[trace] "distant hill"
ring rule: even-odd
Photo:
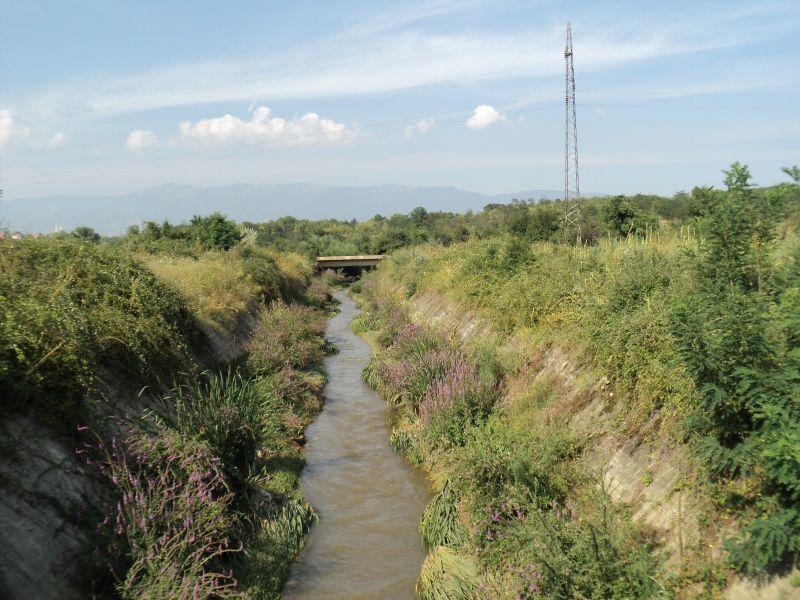
[[[516,199],[560,198],[560,192],[553,190],[531,190],[509,194],[486,195],[450,187],[418,187],[398,185],[380,185],[363,187],[331,186],[298,183],[294,184],[267,184],[261,185],[237,184],[220,187],[199,188],[187,185],[165,184],[128,194],[103,196],[52,196],[21,199],[0,202],[0,218],[12,229],[31,233],[52,231],[57,225],[68,231],[79,225],[88,225],[105,234],[122,234],[128,226],[148,220],[179,222],[190,219],[194,215],[220,211],[237,221],[247,220],[257,222],[289,215],[299,218],[316,219],[330,218],[363,220],[378,214],[386,216],[400,212],[405,213],[420,205],[431,211],[463,212],[480,210],[488,203],[504,203]]]

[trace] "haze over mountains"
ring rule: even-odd
[[[219,187],[200,188],[188,185],[166,184],[123,195],[91,196],[51,196],[20,199],[0,202],[0,219],[7,228],[28,233],[51,232],[58,226],[68,231],[80,225],[88,225],[107,235],[122,234],[128,226],[147,220],[179,222],[186,221],[194,215],[220,211],[236,221],[265,221],[289,215],[299,218],[316,219],[334,218],[365,220],[379,213],[385,216],[400,212],[405,213],[420,205],[431,211],[465,212],[469,210],[478,211],[491,202],[508,202],[514,199],[534,200],[559,198],[563,194],[556,190],[530,190],[513,193],[486,195],[450,187],[418,187],[399,185],[379,185],[363,187],[337,186],[298,183],[294,184],[236,184]]]

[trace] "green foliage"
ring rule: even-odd
[[[428,555],[423,565],[419,579],[416,586],[416,595],[421,600],[469,600],[477,597],[479,581],[477,565],[471,557],[459,554],[447,547],[440,546],[433,549]]]
[[[118,495],[116,506],[98,528],[109,539],[110,561],[119,595],[123,598],[227,598],[236,596],[235,581],[223,571],[225,556],[234,551],[231,536],[234,523],[230,511],[232,499],[225,482],[225,475],[209,447],[204,442],[185,439],[173,430],[156,425],[155,432],[133,431],[123,447],[115,441],[108,448],[101,443],[98,466]]]
[[[618,195],[613,197],[603,206],[602,211],[604,221],[612,235],[624,237],[630,235],[644,235],[648,230],[652,230],[658,225],[655,216],[647,213],[639,207],[629,198],[625,196]]]
[[[258,326],[250,342],[248,364],[255,372],[278,371],[285,367],[305,369],[320,361],[324,352],[324,319],[320,313],[311,308],[298,305],[287,305],[280,302],[275,302],[261,313]]]
[[[280,426],[281,411],[278,405],[278,399],[271,395],[271,390],[253,377],[244,377],[239,372],[229,368],[227,372],[209,374],[206,379],[187,378],[175,388],[170,399],[174,401],[177,428],[185,436],[202,440],[207,443],[216,456],[220,458],[233,488],[242,499],[250,499],[262,473],[257,451],[275,449],[282,442]]]
[[[241,240],[242,236],[236,223],[228,219],[218,211],[208,216],[196,216],[191,219],[191,232],[194,239],[207,249],[220,249],[227,250],[233,247]]]
[[[792,179],[795,184],[800,184],[800,168],[796,165],[789,167],[783,167],[780,169]]]
[[[6,408],[30,411],[53,424],[71,429],[81,410],[80,400],[88,393],[97,391],[97,378],[104,367],[116,367],[149,377],[166,373],[164,366],[187,369],[191,367],[188,350],[192,342],[192,319],[182,298],[141,265],[121,252],[103,245],[86,244],[76,240],[40,239],[0,245],[0,383]]]
[[[800,551],[800,511],[793,507],[757,519],[747,525],[733,538],[727,541],[726,548],[730,553],[730,561],[741,572],[757,577],[763,576],[766,572],[784,566],[788,557]]]
[[[81,240],[95,243],[100,241],[101,237],[93,228],[86,226],[79,226],[74,229],[72,233],[73,237]]]
[[[691,427],[698,433],[696,444],[700,454],[717,477],[759,477],[760,500],[744,499],[758,514],[728,546],[732,564],[750,575],[778,567],[800,547],[797,505],[800,495],[800,358],[797,320],[782,311],[788,302],[792,307],[800,282],[792,266],[782,275],[772,260],[778,224],[784,216],[785,205],[780,196],[754,193],[747,168],[735,162],[726,173],[727,193],[709,195],[704,208],[704,237],[697,263],[697,289],[676,303],[673,331],[680,344],[681,355],[702,392],[691,418]]]
[[[458,514],[456,497],[450,485],[446,484],[442,490],[436,494],[427,507],[424,513],[419,526],[421,536],[427,548],[433,548],[437,546],[445,546],[457,548],[465,543],[468,538],[468,533]]]
[[[284,584],[290,574],[292,563],[302,547],[304,539],[310,527],[317,520],[317,515],[307,503],[288,497],[281,506],[272,508],[267,515],[263,525],[246,547],[239,574],[240,587],[247,597],[256,600],[278,600]]]
[[[130,245],[138,249],[156,253],[166,253],[181,255],[192,255],[196,249],[207,250],[229,250],[238,244],[243,238],[242,232],[237,224],[217,211],[207,216],[194,216],[188,224],[175,225],[166,220],[162,223],[147,220],[142,227],[132,226],[128,228],[123,244]]]
[[[521,240],[527,244],[539,241],[557,242],[562,238],[563,207],[561,202],[542,199],[517,199],[507,204],[491,203],[478,213],[457,214],[445,212],[430,212],[418,206],[407,215],[395,214],[388,218],[378,215],[364,222],[331,220],[311,221],[287,217],[263,223],[247,223],[257,234],[257,244],[311,256],[365,254],[386,254],[405,247],[430,243],[448,246],[469,240],[484,239],[504,235]],[[609,234],[613,236],[642,235],[657,228],[660,219],[678,226],[691,221],[697,199],[682,192],[670,198],[650,195],[618,196],[610,200],[603,198],[583,198],[582,203],[583,227],[586,241],[593,242]]]

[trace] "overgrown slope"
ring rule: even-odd
[[[746,169],[735,164],[727,176],[728,191],[705,190],[701,218],[692,231],[679,228],[579,247],[502,237],[443,247],[423,247],[395,252],[364,285],[365,316],[359,327],[378,330],[381,348],[364,376],[402,409],[407,419],[393,434],[393,443],[413,460],[430,470],[443,490],[422,523],[424,537],[451,550],[433,552],[420,583],[423,595],[454,598],[453,585],[498,596],[650,597],[680,593],[720,595],[734,572],[760,577],[790,569],[800,542],[794,488],[800,477],[795,427],[799,421],[797,320],[798,264],[796,185],[757,194],[750,189]],[[430,573],[448,573],[448,560],[455,570],[442,580]]]
[[[318,410],[324,376],[317,365],[326,348],[323,336],[324,314],[317,309],[325,300],[325,285],[312,281],[312,268],[306,259],[241,245],[231,250],[191,245],[132,254],[130,245],[55,237],[5,242],[0,247],[0,382],[3,388],[2,456],[0,463],[1,593],[4,597],[80,598],[92,594],[127,597],[276,597],[314,514],[297,494],[303,428]],[[237,232],[214,218],[208,223],[227,232]]]

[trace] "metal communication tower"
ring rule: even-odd
[[[566,25],[566,45],[564,54],[566,65],[566,117],[565,140],[565,177],[564,192],[565,214],[565,236],[569,237],[575,230],[577,242],[581,242],[581,234],[580,193],[578,159],[576,118],[575,95],[575,82],[574,73],[572,36],[570,23]]]

